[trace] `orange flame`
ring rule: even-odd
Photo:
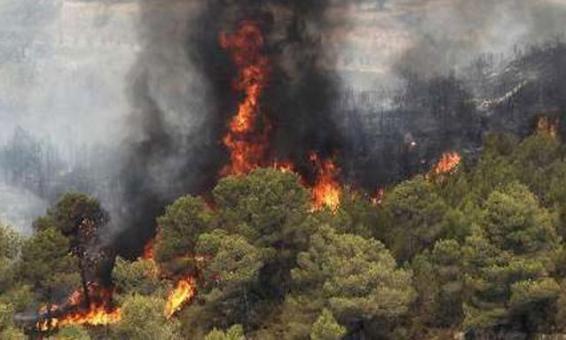
[[[196,293],[196,284],[195,280],[191,277],[187,277],[178,281],[175,287],[169,294],[166,302],[165,309],[164,313],[167,318],[170,318],[178,311],[188,302],[191,300]]]
[[[275,161],[272,165],[273,168],[278,170],[282,172],[289,173],[294,173],[295,171],[295,167],[293,163],[289,161]]]
[[[332,160],[322,160],[314,153],[312,153],[309,158],[316,168],[317,172],[317,177],[312,188],[313,209],[319,210],[325,207],[329,207],[332,211],[336,211],[340,204],[341,189],[338,179],[339,168],[334,164]]]
[[[109,309],[105,306],[101,305],[91,304],[87,311],[78,311],[70,313],[61,318],[53,318],[38,322],[37,327],[40,331],[47,331],[69,325],[85,325],[96,326],[112,324],[119,322],[121,319],[121,311],[119,308]]]
[[[121,310],[111,305],[112,297],[112,290],[103,288],[95,284],[90,284],[88,288],[91,301],[89,307],[80,306],[84,304],[84,298],[82,290],[75,291],[68,299],[67,303],[62,306],[52,305],[49,307],[42,307],[40,313],[47,316],[47,318],[36,323],[37,329],[41,331],[48,331],[68,325],[86,325],[97,326],[118,323],[121,319]],[[63,313],[60,317],[59,315],[62,310],[67,310],[70,312]],[[57,317],[49,317],[50,314],[55,314]]]
[[[384,189],[380,188],[375,193],[371,198],[371,203],[375,206],[380,206],[383,202],[383,198],[384,200],[385,193]]]
[[[542,134],[546,134],[555,139],[558,135],[559,120],[557,119],[552,119],[548,117],[540,117],[537,123],[537,133]]]
[[[262,166],[269,166],[284,172],[294,172],[294,165],[286,161],[282,162],[276,161],[270,163],[266,155],[269,145],[270,124],[260,113],[260,100],[262,93],[266,86],[271,71],[268,58],[263,55],[264,38],[259,26],[255,22],[247,20],[241,23],[238,30],[232,34],[220,34],[220,46],[230,52],[233,62],[239,71],[238,76],[234,84],[235,90],[242,92],[244,96],[238,107],[238,111],[229,124],[229,130],[222,140],[224,144],[230,152],[230,163],[221,172],[221,176],[232,175],[242,175]],[[313,190],[313,205],[316,210],[326,206],[334,210],[338,207],[340,200],[340,187],[336,177],[339,170],[331,160],[320,161],[314,153],[310,158],[316,167],[317,177]]]
[[[239,175],[248,173],[261,165],[268,145],[268,133],[270,129],[269,125],[266,121],[263,128],[258,126],[258,119],[260,115],[260,109],[259,100],[267,82],[270,71],[268,59],[261,54],[264,43],[263,35],[258,25],[251,21],[243,21],[235,34],[221,34],[220,39],[221,47],[230,51],[234,63],[239,71],[238,77],[233,85],[236,90],[245,94],[244,99],[239,104],[237,113],[233,118],[229,126],[229,131],[223,139],[224,144],[230,152],[230,163],[222,171],[222,175]]]
[[[447,152],[442,155],[440,159],[431,171],[430,175],[440,175],[450,173],[454,171],[461,162],[462,158],[457,152]]]
[[[234,89],[244,94],[242,101],[238,104],[238,110],[229,125],[229,130],[222,140],[224,144],[230,152],[230,162],[221,172],[221,176],[246,174],[257,168],[264,166],[269,166],[284,172],[294,172],[294,165],[289,162],[270,161],[266,156],[269,146],[269,135],[271,127],[268,121],[260,114],[260,98],[267,84],[271,71],[268,58],[263,55],[264,38],[259,26],[255,22],[247,20],[241,23],[238,30],[232,34],[220,34],[220,46],[231,53],[232,61],[239,70],[238,77],[234,83]],[[316,168],[317,178],[312,189],[314,209],[320,209],[326,206],[335,211],[340,203],[341,190],[337,177],[339,170],[331,160],[320,161],[317,155],[311,154],[311,160]]]
[[[156,240],[152,239],[144,246],[143,256],[142,254],[142,259],[147,260],[151,260],[153,261],[155,257],[155,253],[154,246],[155,241]]]

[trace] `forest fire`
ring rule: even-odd
[[[383,203],[384,195],[385,197],[385,192],[383,188],[380,188],[372,195],[370,199],[372,204],[377,207],[378,206],[379,206]]]
[[[447,152],[442,155],[440,159],[428,175],[440,175],[450,173],[459,165],[462,159],[459,153],[455,152]]]
[[[191,277],[187,277],[178,281],[175,287],[169,294],[166,302],[164,314],[169,319],[187,303],[192,299],[196,292],[196,284],[195,280]]]
[[[268,144],[269,123],[267,121],[261,122],[259,102],[262,92],[266,85],[270,70],[268,60],[261,52],[264,42],[263,36],[257,24],[251,21],[243,21],[235,34],[220,34],[220,46],[231,52],[232,59],[239,72],[238,77],[234,84],[234,89],[245,94],[244,99],[239,103],[237,113],[233,118],[229,126],[229,131],[222,140],[230,152],[230,164],[222,170],[222,175],[238,175],[245,174],[262,165]]]
[[[271,127],[266,117],[261,114],[260,107],[260,98],[269,78],[270,70],[268,58],[261,54],[264,43],[262,32],[257,24],[252,21],[243,21],[236,32],[232,34],[221,33],[219,40],[221,47],[230,52],[232,60],[238,71],[238,76],[234,83],[234,89],[244,94],[242,101],[238,105],[237,114],[230,120],[228,133],[221,139],[230,153],[230,163],[221,170],[221,176],[238,175],[244,175],[258,168],[268,166],[284,172],[295,172],[295,165],[289,161],[272,160],[267,157],[266,152],[269,146],[269,135]],[[330,160],[321,161],[316,154],[312,153],[310,159],[316,170],[317,178],[312,189],[313,195],[313,205],[317,210],[327,206],[334,210],[338,207],[340,200],[340,186],[336,177],[339,168]],[[178,281],[168,296],[164,312],[166,317],[170,318],[192,299],[196,293],[196,283],[194,277],[187,277]],[[145,246],[143,259],[153,258],[153,241]]]
[[[221,47],[231,52],[232,59],[239,72],[238,77],[234,84],[234,89],[245,94],[244,99],[239,103],[237,113],[229,124],[229,132],[223,137],[223,142],[230,152],[230,163],[221,171],[221,175],[239,175],[246,174],[257,168],[268,165],[279,170],[289,172],[294,171],[294,165],[290,162],[269,161],[265,154],[269,145],[269,134],[271,127],[268,120],[260,112],[260,98],[269,78],[270,70],[268,58],[261,54],[264,43],[263,35],[258,25],[252,21],[243,21],[235,34],[221,34],[220,39]],[[316,154],[312,152],[310,159],[315,169],[317,177],[312,189],[313,195],[313,205],[316,211],[326,206],[334,210],[340,205],[340,185],[337,179],[338,167],[330,160],[321,161]]]
[[[7,57],[0,81],[3,121],[0,142],[0,339],[382,339],[494,339],[562,338],[566,333],[566,148],[564,116],[566,109],[566,0],[514,1],[454,1],[222,0],[194,1],[69,0],[57,2],[7,0],[1,53]]]
[[[273,168],[278,170],[282,172],[289,172],[294,173],[295,171],[295,167],[293,163],[289,161],[275,161],[272,166]]]
[[[537,133],[542,134],[546,134],[551,137],[551,138],[556,139],[558,135],[559,124],[559,120],[557,119],[552,119],[548,117],[540,117],[537,122]]]
[[[36,327],[40,332],[48,331],[68,325],[84,325],[97,326],[113,324],[121,321],[121,310],[112,305],[112,290],[100,287],[95,284],[89,284],[89,289],[88,300],[84,295],[81,289],[76,291],[68,298],[67,304],[61,306],[53,305],[44,307],[39,311],[42,315],[41,319],[37,322]]]
[[[153,261],[155,256],[154,246],[155,240],[156,239],[151,239],[144,247],[143,256],[142,254],[142,259],[147,260]]]
[[[315,210],[318,210],[327,207],[334,211],[339,207],[341,193],[340,184],[337,178],[340,169],[335,165],[333,161],[328,159],[324,160],[320,159],[317,154],[313,153],[310,156],[310,160],[313,164],[317,172],[317,177],[312,188],[313,206]]]

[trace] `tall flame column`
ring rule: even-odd
[[[232,34],[220,34],[220,45],[230,52],[233,61],[238,70],[238,76],[234,83],[234,89],[245,95],[238,106],[238,111],[230,123],[228,132],[223,139],[224,144],[230,152],[230,163],[222,171],[222,175],[236,175],[245,174],[262,165],[265,161],[265,153],[269,143],[268,138],[269,126],[266,120],[260,125],[260,97],[267,83],[270,70],[268,58],[261,54],[265,41],[258,25],[252,21],[243,21],[236,32]]]

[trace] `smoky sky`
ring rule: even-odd
[[[566,2],[559,0],[555,1],[533,0],[504,0],[500,1],[486,0],[471,1],[457,0],[449,1],[431,0],[429,1],[391,1],[391,12],[400,11],[396,18],[408,35],[408,46],[395,63],[395,67],[425,74],[430,74],[455,70],[465,66],[480,54],[487,53],[509,55],[515,48],[523,48],[527,45],[539,43],[549,39],[562,37],[565,32],[562,22],[566,16]],[[405,11],[411,15],[401,14]]]
[[[0,5],[0,125],[1,141],[6,140],[16,125],[71,150],[80,144],[105,144],[116,156],[106,168],[121,169],[107,174],[123,193],[105,205],[114,205],[113,228],[117,231],[129,230],[128,234],[119,234],[121,240],[145,239],[154,231],[155,216],[162,212],[163,206],[182,194],[207,192],[216,182],[218,170],[228,159],[220,140],[240,98],[231,85],[236,73],[228,54],[218,46],[218,33],[235,31],[240,20],[250,18],[260,23],[266,38],[265,52],[274,66],[268,87],[262,99],[262,109],[274,125],[269,156],[292,159],[301,167],[306,152],[313,150],[327,156],[344,157],[340,153],[350,142],[339,123],[346,113],[337,109],[335,101],[347,89],[363,91],[402,86],[402,75],[407,71],[427,76],[461,69],[483,52],[510,55],[515,49],[563,35],[566,16],[566,0],[388,0],[383,1],[309,0],[163,0],[159,1],[47,0],[43,1],[7,0]]]
[[[132,85],[132,79],[126,75],[141,53],[145,59],[150,48],[167,62],[176,62],[171,67],[193,67],[187,59],[186,34],[196,28],[192,24],[207,3],[199,0],[185,1],[49,0],[43,1],[5,0],[0,7],[0,58],[2,62],[0,69],[0,130],[4,138],[17,125],[65,144],[78,140],[82,143],[119,143],[131,132],[138,133],[125,118],[132,109],[127,93]],[[374,76],[391,76],[396,70],[410,68],[427,74],[464,66],[479,53],[511,53],[514,47],[541,41],[564,34],[563,22],[566,15],[566,2],[562,0],[488,0],[468,1],[460,0],[312,1],[295,2],[300,12],[310,8],[311,13],[321,13],[321,7],[326,11],[325,26],[312,25],[309,29],[320,29],[327,56],[331,56],[329,66],[337,65],[336,69],[347,85],[362,87],[374,86],[360,77],[352,77],[346,70],[362,70]],[[224,1],[216,12],[228,13],[228,8],[238,1]],[[285,1],[255,1],[264,6],[283,6]],[[197,77],[202,70],[185,70],[176,74]],[[163,67],[151,73],[167,71]]]

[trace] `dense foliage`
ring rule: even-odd
[[[112,274],[116,290],[114,298],[123,311],[121,321],[108,327],[63,327],[57,334],[62,339],[206,339],[210,340],[263,339],[332,339],[350,338],[385,339],[422,339],[445,338],[461,332],[489,338],[508,333],[566,333],[566,150],[552,133],[542,130],[521,142],[508,135],[490,135],[478,160],[467,160],[452,173],[415,177],[385,190],[383,202],[373,203],[363,194],[345,188],[339,210],[312,211],[308,192],[295,174],[262,168],[247,176],[222,178],[214,190],[210,201],[190,196],[179,198],[159,217],[154,259],[142,259],[132,262],[118,258]],[[13,314],[59,299],[79,285],[73,231],[84,218],[102,224],[108,218],[95,200],[81,194],[67,194],[35,224],[36,234],[25,240],[6,227],[0,227],[0,339],[18,339],[24,336],[13,320]],[[195,280],[197,295],[170,319],[162,313],[168,293],[179,279],[190,276]]]

